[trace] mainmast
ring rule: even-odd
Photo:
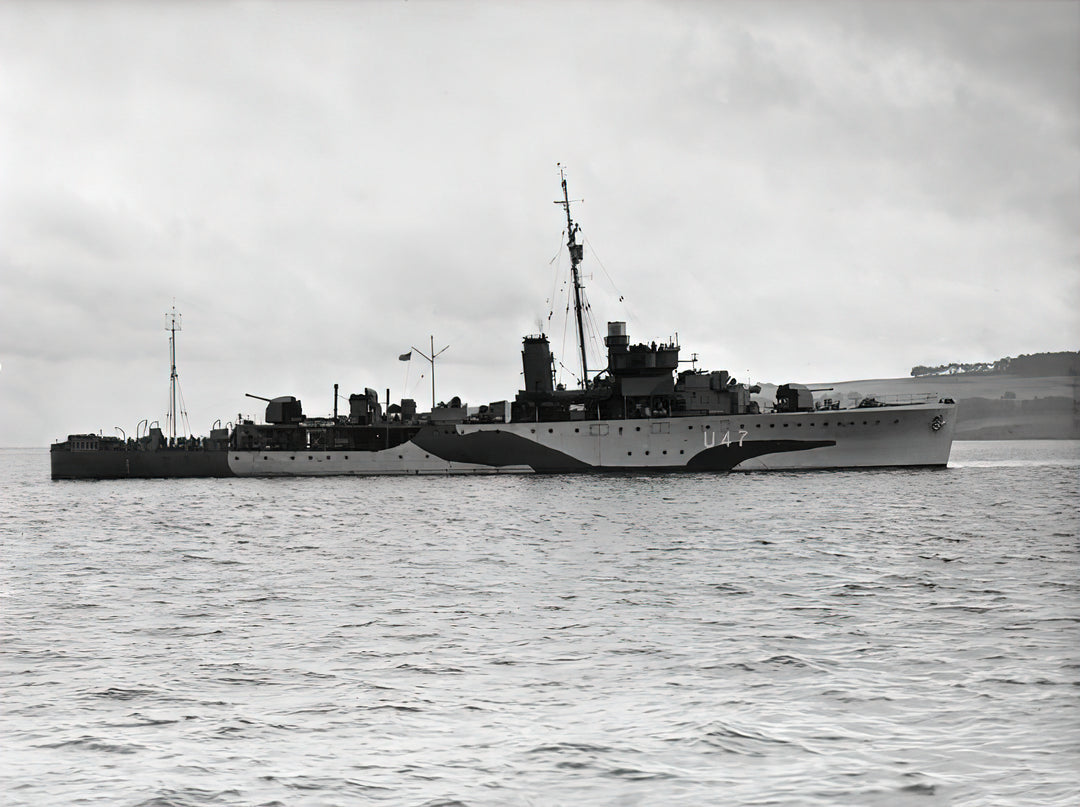
[[[170,332],[169,342],[171,371],[170,376],[170,395],[169,408],[167,416],[167,427],[172,438],[176,438],[177,416],[178,375],[176,370],[175,335],[177,331],[181,330],[181,316],[176,310],[174,305],[170,313],[166,314],[167,323],[165,329]]]
[[[560,166],[561,184],[564,196],[563,200],[554,202],[564,206],[568,224],[568,239],[567,243],[570,255],[574,297],[574,303],[582,376],[582,388],[588,388],[588,375],[585,338],[584,333],[582,293],[583,289],[579,269],[579,265],[583,258],[583,245],[577,243],[576,238],[579,228],[572,220],[570,212],[570,203],[564,169]]]
[[[433,335],[430,336],[430,355],[427,355],[413,345],[411,349],[430,362],[431,368],[432,409],[433,413],[436,407],[435,384],[435,359],[449,348],[449,344],[436,353],[434,350],[434,343]]]

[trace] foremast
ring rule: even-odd
[[[166,423],[170,438],[175,439],[177,435],[178,415],[184,418],[186,427],[190,430],[187,421],[187,414],[184,406],[182,393],[179,386],[179,380],[176,365],[176,332],[181,330],[181,316],[173,305],[171,312],[166,313],[166,323],[165,330],[170,333],[169,341],[170,355],[170,389],[169,406],[166,418]],[[180,408],[178,414],[177,403],[178,395],[180,399]]]
[[[574,298],[574,304],[581,371],[582,388],[586,389],[589,385],[583,315],[583,287],[579,269],[579,265],[583,258],[583,245],[578,243],[576,237],[579,230],[579,225],[575,224],[571,217],[567,183],[564,169],[560,166],[561,185],[563,192],[563,200],[554,202],[563,206],[567,217],[567,229],[568,237],[567,244],[570,256]]]

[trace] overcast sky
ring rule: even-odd
[[[437,366],[438,397],[477,404],[512,397],[520,385],[520,336],[544,328],[573,384],[574,345],[564,325],[566,250],[556,259],[565,226],[556,163],[566,164],[575,216],[587,241],[584,270],[595,323],[625,319],[633,341],[659,341],[677,333],[685,356],[756,382],[819,382],[906,375],[912,366],[1080,347],[1080,2],[887,2],[865,3],[606,2],[34,3],[0,3],[0,446],[45,445],[72,432],[133,433],[140,418],[164,421],[170,378],[165,313],[174,304],[183,313],[177,364],[192,431],[205,434],[214,420],[263,412],[245,393],[299,396],[312,416],[330,413],[335,381],[345,396],[368,387],[431,405],[425,363],[396,360],[409,346],[450,345]]]

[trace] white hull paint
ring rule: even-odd
[[[497,467],[480,464],[447,461],[435,456],[411,443],[406,443],[392,448],[375,452],[355,451],[231,451],[228,459],[230,470],[238,476],[324,476],[347,475],[363,476],[380,475],[456,475],[510,473],[532,473],[532,468],[525,466],[511,466]]]
[[[834,441],[835,445],[806,450],[765,455],[747,460],[736,466],[735,470],[753,471],[762,470],[839,469],[852,468],[920,466],[946,466],[949,458],[955,425],[955,405],[929,410],[925,407],[895,407],[831,411],[822,419],[821,413],[798,413],[782,416],[792,422],[785,429],[806,430]],[[935,417],[941,417],[942,426],[937,430],[931,428]],[[823,419],[827,425],[823,428],[819,425]]]

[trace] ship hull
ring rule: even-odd
[[[600,421],[581,420],[529,423],[465,423],[423,427],[407,442],[382,450],[156,450],[72,450],[57,444],[51,452],[52,479],[178,478],[373,475],[442,475],[606,472],[611,471],[706,472],[837,469],[883,467],[942,467],[948,464],[955,422],[955,404],[939,404],[755,415],[700,416]]]
[[[136,450],[97,449],[77,450],[54,445],[50,453],[52,480],[64,479],[181,478],[216,478],[233,476],[228,463],[229,454],[226,450],[199,450],[191,451],[178,449]]]
[[[378,451],[229,451],[228,466],[234,476],[429,475],[521,473],[572,473],[618,471],[651,471],[662,472],[800,470],[883,467],[943,467],[948,463],[955,418],[955,405],[943,404],[781,414],[684,417],[649,419],[492,424],[460,424],[424,427],[407,443]]]

